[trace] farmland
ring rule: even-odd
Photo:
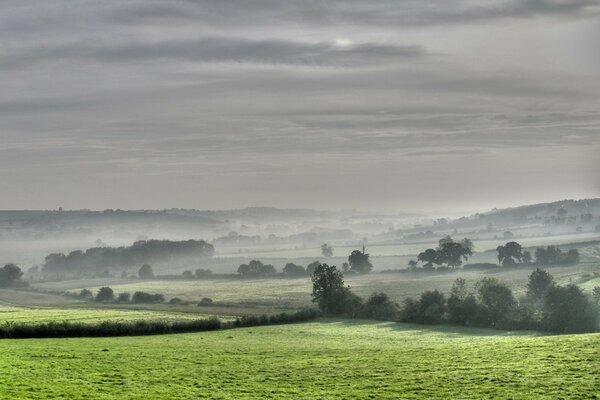
[[[124,321],[147,320],[178,320],[207,318],[211,315],[196,313],[166,312],[143,310],[111,309],[87,308],[30,308],[6,306],[0,305],[0,323],[32,324],[69,321],[67,322],[96,323],[102,321]]]
[[[0,397],[16,399],[83,398],[99,399],[122,398],[169,398],[180,399],[203,398],[436,398],[593,398],[600,393],[597,377],[600,373],[600,335],[539,336],[529,332],[516,333],[481,329],[428,327],[382,322],[323,320],[316,322],[205,333],[122,338],[9,340],[0,342],[1,360]]]
[[[308,277],[301,278],[251,279],[173,280],[141,280],[105,278],[39,283],[33,286],[39,290],[68,291],[75,293],[84,288],[95,290],[102,286],[110,286],[117,292],[133,292],[138,290],[162,293],[168,299],[176,296],[188,301],[198,301],[204,297],[212,298],[214,302],[249,306],[295,308],[311,305],[311,283]],[[419,273],[375,273],[359,276],[348,275],[345,282],[359,295],[365,297],[375,291],[384,291],[394,300],[400,302],[407,297],[415,297],[425,290],[436,289],[447,292],[457,277],[463,277],[472,285],[483,277],[494,277],[508,283],[517,295],[523,295],[528,276],[535,267],[520,267],[486,271],[468,271],[460,270],[450,273],[423,274]],[[580,284],[585,288],[592,288],[592,283],[599,278],[600,268],[598,261],[587,261],[575,266],[552,266],[546,267],[559,284],[574,283]]]

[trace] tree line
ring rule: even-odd
[[[322,264],[315,271],[312,277],[313,288],[312,299],[324,313],[354,317],[385,319],[424,324],[450,324],[501,329],[527,329],[561,333],[596,332],[599,328],[599,318],[600,286],[593,289],[593,298],[586,296],[582,290],[575,285],[560,286],[555,283],[551,274],[539,268],[532,272],[529,278],[526,296],[518,300],[508,285],[494,278],[483,278],[470,289],[464,279],[458,278],[455,282],[448,297],[438,290],[429,290],[422,293],[419,299],[409,298],[400,306],[389,299],[385,293],[374,293],[365,301],[354,293],[344,283],[343,273],[334,266]]]
[[[116,267],[125,267],[143,264],[152,261],[166,261],[176,258],[205,258],[212,257],[214,253],[214,246],[202,240],[171,241],[167,240],[141,240],[134,242],[132,246],[120,247],[97,247],[84,250],[76,250],[66,255],[62,253],[53,253],[45,257],[45,262],[43,266],[43,272],[50,274],[83,274],[96,272]]]

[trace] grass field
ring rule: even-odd
[[[30,324],[67,321],[71,322],[94,323],[105,321],[160,320],[182,320],[208,318],[213,315],[197,313],[167,312],[141,310],[82,308],[30,308],[6,306],[0,305],[0,323],[7,323]],[[223,319],[231,319],[231,317],[218,316]]]
[[[400,324],[357,321],[323,320],[317,322],[204,333],[120,338],[0,340],[0,398],[21,399],[69,398],[74,399],[193,399],[200,398],[233,399],[247,398],[296,399],[368,398],[381,399],[414,398],[504,398],[587,399],[600,397],[600,334],[556,336],[538,336],[529,332],[514,333],[479,329],[426,327]]]
[[[260,279],[252,280],[228,279],[177,281],[169,281],[155,280],[149,281],[114,279],[89,279],[73,281],[50,282],[33,285],[40,290],[56,290],[77,292],[85,287],[95,291],[102,286],[110,286],[117,292],[133,292],[139,290],[163,294],[168,299],[176,296],[189,301],[198,301],[203,297],[209,297],[218,302],[251,306],[291,308],[307,306],[311,304],[310,292],[312,288],[310,278],[295,278]],[[528,276],[535,267],[514,269],[502,269],[495,271],[459,271],[452,273],[426,274],[390,273],[374,273],[363,276],[346,276],[346,283],[359,295],[365,297],[375,291],[383,291],[396,301],[400,302],[407,297],[416,297],[426,290],[438,289],[447,292],[457,277],[464,277],[471,286],[478,280],[485,276],[497,278],[508,283],[514,289],[516,296],[524,293]],[[594,273],[600,275],[600,262],[587,262],[574,266],[554,266],[545,268],[555,277],[558,284],[576,283],[589,290],[593,287],[586,280],[595,280]]]

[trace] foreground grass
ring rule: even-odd
[[[266,398],[281,399],[380,398],[597,398],[600,394],[600,335],[537,336],[526,332],[517,334],[481,329],[451,328],[428,328],[404,324],[324,320],[319,322],[190,334],[117,338],[0,340],[0,398],[23,399],[77,398],[100,399],[125,398],[129,399]]]

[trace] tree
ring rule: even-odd
[[[486,313],[486,316],[490,326],[494,327],[504,320],[508,318],[510,314],[515,308],[517,304],[512,292],[508,286],[494,278],[484,278],[477,283],[477,289],[479,300],[484,308]]]
[[[291,276],[299,276],[306,275],[306,270],[302,266],[294,264],[295,263],[288,263],[284,266],[283,270],[283,274],[284,273]]]
[[[595,286],[592,290],[592,295],[598,305],[600,305],[600,286]]]
[[[556,264],[560,263],[562,255],[560,248],[553,246],[547,246],[546,248],[542,246],[542,247],[537,248],[535,254],[537,264]]]
[[[212,270],[208,269],[196,269],[194,273],[197,279],[207,278],[210,277],[212,274]]]
[[[309,275],[313,275],[317,267],[321,265],[322,264],[318,261],[315,261],[307,265],[306,270],[307,274]]]
[[[531,255],[530,251],[525,250],[524,252],[523,250],[523,263],[527,264],[531,263],[532,259],[532,255]]]
[[[594,332],[598,324],[598,313],[593,305],[576,285],[568,285],[564,287],[560,286],[554,286],[549,289],[544,300],[543,315],[542,323],[545,329],[555,333],[573,333]]]
[[[276,271],[273,265],[268,264],[264,264],[258,260],[252,260],[247,264],[243,264],[239,266],[238,270],[238,274],[245,277],[262,277],[276,274]]]
[[[565,257],[565,262],[568,264],[579,264],[580,260],[580,255],[578,250],[576,249],[570,249],[567,253]]]
[[[129,302],[131,297],[129,292],[124,292],[123,293],[119,293],[117,300],[119,303],[124,303]]]
[[[527,288],[526,295],[528,300],[535,304],[535,303],[540,304],[543,300],[546,294],[550,288],[554,286],[554,280],[551,274],[544,270],[539,268],[538,268],[529,275],[529,280],[527,284]]]
[[[361,309],[360,314],[361,317],[366,318],[388,320],[393,319],[397,316],[398,310],[398,306],[392,301],[389,298],[384,292],[377,293],[377,292],[371,295],[364,304]]]
[[[439,263],[445,263],[453,269],[461,265],[464,258],[465,262],[472,253],[472,243],[467,239],[468,242],[456,242],[448,236],[440,241],[440,245],[437,251],[437,259]]]
[[[183,270],[182,276],[187,279],[189,279],[193,278],[194,274],[191,270],[185,270],[184,272]]]
[[[313,289],[312,294],[312,301],[318,304],[319,308],[324,312],[330,314],[339,314],[348,313],[352,314],[360,304],[360,299],[350,292],[350,288],[344,285],[343,274],[334,266],[329,266],[326,264],[320,264],[315,270],[312,276]]]
[[[350,271],[360,274],[365,274],[370,272],[373,267],[369,259],[369,254],[365,253],[365,249],[364,246],[362,251],[358,250],[354,250],[348,258],[348,262],[350,267]]]
[[[321,251],[323,256],[327,258],[329,258],[333,256],[333,247],[332,247],[326,243],[325,243],[321,245]]]
[[[93,293],[88,289],[82,289],[78,295],[78,297],[84,299],[89,300],[93,299]]]
[[[146,292],[140,291],[136,291],[133,296],[132,298],[132,302],[135,303],[160,303],[164,302],[164,296],[161,294],[151,294]]]
[[[439,264],[438,259],[438,252],[431,248],[430,249],[426,249],[425,251],[418,254],[417,259],[419,261],[423,263],[425,268],[433,268],[433,263]]]
[[[409,269],[412,270],[416,269],[417,267],[417,261],[416,261],[412,259],[408,262]]]
[[[419,301],[420,305],[421,314],[418,322],[429,324],[437,324],[441,322],[446,310],[446,303],[444,294],[436,290],[431,291],[426,291],[422,293]]]
[[[523,257],[522,247],[518,242],[512,241],[507,243],[503,246],[498,246],[496,250],[498,253],[498,261],[504,266],[508,266],[516,264],[515,260],[522,261]]]
[[[152,268],[149,264],[145,264],[139,269],[138,274],[139,278],[144,279],[150,279],[154,278],[154,274]]]
[[[114,301],[115,296],[114,293],[113,289],[109,287],[101,287],[98,292],[95,299],[98,302],[107,302]]]
[[[12,263],[10,263],[1,268],[0,269],[0,287],[6,287],[15,285],[20,280],[23,275],[23,273],[19,267]]]

